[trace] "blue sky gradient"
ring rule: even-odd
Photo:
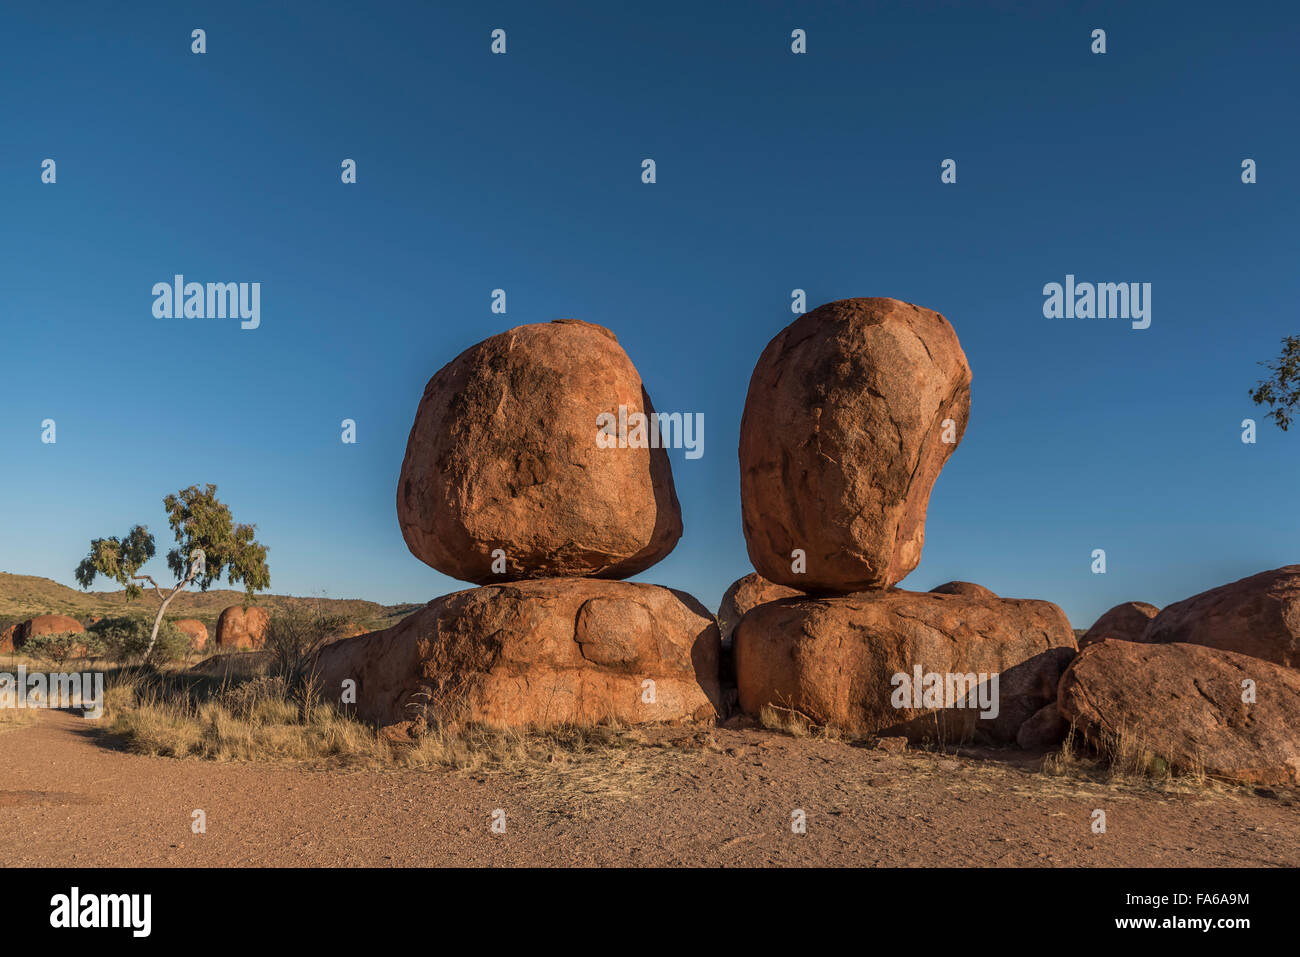
[[[1281,4],[715,4],[262,4],[50,4],[6,8],[0,39],[0,207],[5,218],[0,569],[69,583],[91,539],[147,522],[167,550],[163,495],[208,481],[269,547],[273,592],[421,602],[460,587],[411,556],[397,526],[394,495],[408,431],[427,378],[467,346],[513,325],[572,316],[611,327],[637,366],[658,410],[705,413],[704,458],[670,453],[686,531],[674,553],[638,578],[688,590],[713,608],[730,581],[750,570],[741,531],[736,444],[749,375],[764,345],[791,320],[790,290],[805,288],[811,306],[847,296],[892,296],[941,311],[954,324],[973,369],[971,424],[931,496],[923,563],[902,584],[920,591],[954,578],[1060,604],[1078,628],[1123,599],[1166,604],[1216,584],[1297,560],[1299,437],[1268,425],[1247,394],[1285,334],[1300,332],[1297,8]],[[236,321],[154,319],[150,288],[179,272],[196,281],[261,281],[262,327],[243,332]],[[1080,280],[1152,283],[1152,327],[1138,332],[1121,320],[1045,320],[1042,287],[1070,273]],[[508,30],[508,54],[489,54],[494,27]],[[508,315],[489,312],[494,287],[508,291]],[[957,159],[958,184],[940,184],[940,162]],[[358,444],[340,443],[341,419],[357,420]],[[1090,53],[1092,28],[1107,29],[1108,53]],[[357,185],[338,179],[344,157],[358,161]],[[790,53],[793,28],[807,30],[809,53]],[[207,30],[207,54],[190,53],[192,28]],[[640,183],[642,158],[656,159],[658,183]],[[1241,184],[1244,157],[1258,161],[1258,184]],[[1244,417],[1259,421],[1258,443],[1241,443]],[[57,184],[40,183],[43,158],[57,160]],[[1106,549],[1108,573],[1090,572],[1092,549]],[[44,418],[57,420],[57,444],[40,443]]]

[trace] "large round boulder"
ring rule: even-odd
[[[254,606],[246,607],[237,605],[226,608],[219,617],[216,630],[216,644],[224,650],[255,650],[263,647],[266,639],[266,632],[269,625],[269,614],[262,608]]]
[[[472,346],[435,374],[426,386],[409,438],[397,491],[397,511],[404,539],[415,557],[452,577],[483,584],[556,576],[622,578],[644,570],[667,555],[683,533],[668,457],[662,445],[678,438],[658,432],[658,446],[652,448],[648,416],[654,412],[637,371],[609,329],[572,319],[519,326]]]
[[[181,619],[174,622],[177,629],[189,639],[191,649],[195,651],[201,650],[206,646],[209,636],[207,627],[204,623],[196,619]]]
[[[1067,669],[1060,684],[1059,711],[1096,744],[1144,749],[1173,768],[1234,782],[1264,784],[1300,784],[1300,672],[1256,657],[1187,643],[1157,644],[1104,639],[1085,648]]]
[[[1157,606],[1145,602],[1129,601],[1113,607],[1104,613],[1078,641],[1080,649],[1099,641],[1110,639],[1129,641],[1142,641],[1146,628],[1159,611]]]
[[[724,646],[730,644],[734,629],[744,614],[754,607],[778,599],[803,596],[804,592],[768,581],[756,573],[749,573],[731,584],[723,595],[717,614],[721,637]]]
[[[54,634],[84,634],[86,630],[82,623],[76,619],[65,615],[50,614],[37,616],[18,623],[5,631],[0,637],[0,652],[13,652],[21,650],[28,640],[35,637]],[[74,647],[73,656],[85,655],[85,648],[79,645]]]
[[[470,589],[442,597],[388,629],[334,642],[318,652],[314,666],[325,694],[396,736],[415,735],[430,727],[474,724],[515,728],[551,728],[604,723],[640,724],[712,719],[720,706],[718,629],[711,613],[689,595],[654,585],[586,579],[548,579]],[[350,686],[355,688],[355,701],[343,697]]]
[[[1150,621],[1143,635],[1142,641],[1159,643],[1182,642],[1242,653],[1290,667],[1300,667],[1300,565],[1287,565],[1211,589],[1166,607]]]
[[[743,526],[752,565],[767,580],[805,591],[849,592],[894,585],[921,561],[927,503],[936,477],[964,433],[969,413],[971,371],[953,328],[940,313],[886,297],[830,302],[800,317],[768,343],[752,374],[741,424],[739,448]]]
[[[1077,650],[1073,633],[1062,609],[1046,601],[999,599],[890,590],[835,597],[791,599],[761,605],[745,615],[735,630],[734,650],[741,708],[757,716],[766,708],[797,714],[817,725],[831,727],[855,736],[907,736],[910,740],[1015,742],[1021,724],[1055,699],[1059,677]]]
[[[15,628],[12,640],[14,649],[20,649],[30,638],[52,634],[83,634],[87,630],[77,619],[63,615],[51,614],[34,617],[18,624]]]

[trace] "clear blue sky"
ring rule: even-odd
[[[641,576],[716,603],[729,582],[750,570],[741,531],[736,440],[749,374],[765,343],[790,320],[790,290],[807,289],[810,306],[849,296],[892,296],[942,311],[955,326],[974,371],[971,425],[932,493],[923,563],[903,584],[922,591],[953,577],[1060,604],[1078,627],[1122,599],[1167,603],[1228,580],[1297,560],[1299,435],[1271,427],[1246,395],[1285,334],[1298,332],[1300,15],[1291,4],[815,4],[626,4],[220,4],[9,4],[0,31],[3,412],[0,423],[0,569],[72,582],[90,540],[146,522],[168,547],[162,496],[208,481],[269,547],[273,592],[424,602],[458,587],[407,552],[393,503],[408,430],[427,378],[468,345],[512,325],[576,316],[615,329],[660,410],[705,413],[705,457],[670,452],[686,530],[673,555]],[[154,319],[150,287],[180,272],[197,281],[261,281],[261,328],[242,332],[235,321]],[[1082,280],[1152,282],[1153,324],[1043,318],[1043,286],[1070,273]],[[489,33],[507,29],[508,54],[491,56]],[[494,287],[507,289],[508,316],[489,312]],[[940,184],[940,161],[957,159],[958,184]],[[340,183],[342,159],[358,160],[358,185]],[[1242,444],[1240,421],[1259,420],[1258,444]],[[807,30],[809,53],[790,53],[791,29]],[[1106,28],[1108,53],[1090,54],[1092,28]],[[357,420],[358,444],[340,443],[341,419]],[[1090,573],[1092,548],[1107,550],[1108,574]],[[1244,157],[1258,161],[1258,184],[1240,183]],[[642,158],[657,160],[658,183],[640,183]],[[189,52],[193,28],[207,30],[207,54]],[[57,160],[57,184],[39,182],[44,158]],[[44,418],[57,420],[57,444],[40,443]]]

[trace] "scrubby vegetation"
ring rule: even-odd
[[[311,668],[312,655],[336,636],[347,619],[331,613],[326,605],[309,603],[271,615],[264,651],[256,656],[257,667],[217,675],[135,668],[114,669],[107,677],[106,730],[134,752],[151,755],[225,760],[305,762],[333,766],[422,768],[451,767],[474,769],[550,760],[558,750],[571,754],[610,746],[627,733],[614,728],[576,729],[542,734],[475,728],[453,732],[433,727],[413,742],[390,741],[375,728],[347,716],[323,701]]]
[[[84,633],[65,632],[38,635],[28,638],[22,649],[25,655],[61,668],[69,661],[75,658],[96,658],[104,656],[104,647],[102,641],[95,635]]]
[[[1201,766],[1176,770],[1164,759],[1151,750],[1133,730],[1121,728],[1118,732],[1104,734],[1095,742],[1085,742],[1073,724],[1059,749],[1045,756],[1042,769],[1046,774],[1057,776],[1094,776],[1113,783],[1148,783],[1163,786],[1179,785],[1200,788],[1213,783]]]
[[[118,662],[141,662],[150,644],[153,622],[145,617],[128,615],[102,619],[90,626],[86,636],[96,643],[102,655]],[[149,657],[149,663],[155,665],[182,660],[190,653],[190,639],[170,620],[164,620],[160,623],[157,640]]]
[[[108,592],[82,592],[45,578],[0,572],[0,631],[12,624],[43,614],[52,613],[65,614],[83,621],[95,616],[113,617],[131,613],[123,590]],[[259,594],[256,603],[271,613],[312,605],[357,623],[366,630],[378,630],[395,624],[408,614],[424,606],[420,604],[383,605],[359,599],[338,599]],[[208,592],[189,591],[178,594],[168,609],[168,618],[194,618],[204,623],[213,635],[220,612],[229,606],[246,603],[246,592],[215,588]]]
[[[133,752],[147,755],[227,761],[284,761],[331,767],[482,770],[553,763],[559,755],[566,761],[581,755],[609,751],[644,742],[637,732],[610,726],[565,729],[541,733],[481,728],[449,729],[432,728],[412,742],[391,741],[375,729],[313,699],[309,682],[296,685],[282,676],[265,675],[238,680],[122,669],[109,674],[105,730]]]

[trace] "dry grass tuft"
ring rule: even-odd
[[[15,730],[35,722],[36,713],[33,709],[0,708],[0,733]]]
[[[1041,769],[1046,774],[1056,776],[1092,777],[1114,784],[1130,784],[1147,785],[1165,789],[1204,788],[1212,784],[1202,761],[1198,760],[1190,768],[1173,768],[1165,758],[1155,752],[1134,730],[1123,727],[1114,732],[1105,732],[1094,741],[1086,741],[1073,723],[1059,749],[1045,756]]]
[[[412,741],[392,741],[370,726],[320,703],[309,683],[296,685],[276,676],[241,677],[151,673],[124,668],[110,672],[106,680],[106,731],[133,752],[148,755],[225,761],[264,761],[302,763],[327,767],[488,770],[558,770],[584,763],[589,756],[606,760],[637,745],[655,744],[638,731],[609,725],[530,732],[473,726],[454,730],[433,725]]]
[[[765,729],[784,733],[797,738],[811,737],[820,739],[838,741],[845,739],[842,731],[832,726],[820,724],[797,709],[778,706],[768,703],[761,708],[759,716],[760,723]]]

